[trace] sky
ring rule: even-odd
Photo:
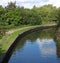
[[[51,4],[57,7],[60,7],[60,0],[0,0],[0,5],[2,5],[4,7],[8,5],[8,2],[12,2],[16,1],[16,5],[19,6],[24,6],[26,8],[32,8],[35,4],[35,6],[39,7],[46,4]]]

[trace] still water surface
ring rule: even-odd
[[[50,29],[45,29],[47,30],[41,30],[40,32],[40,30],[36,32],[34,32],[30,34],[27,35],[20,40],[22,41],[19,41],[16,45],[10,58],[8,62],[9,63],[60,63],[60,57],[59,52],[60,54],[59,49],[60,48],[56,45],[59,44],[54,38],[54,30]]]

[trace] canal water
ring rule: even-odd
[[[9,63],[60,63],[60,53],[59,55],[60,52],[59,47],[60,46],[58,41],[57,43],[57,39],[55,37],[54,29],[44,29],[46,30],[41,30],[33,32],[29,34],[24,37],[16,44],[14,49],[8,62]]]

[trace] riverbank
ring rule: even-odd
[[[3,55],[3,53],[5,53],[8,49],[12,43],[12,42],[14,42],[15,39],[16,39],[19,34],[21,34],[26,31],[37,27],[42,27],[42,26],[29,26],[29,27],[24,27],[24,28],[16,29],[16,30],[13,30],[13,32],[10,33],[10,31],[6,32],[7,35],[9,35],[9,37],[8,36],[6,37],[7,38],[7,41],[3,43],[3,45],[0,47],[1,48],[1,52],[0,51],[1,55]],[[49,26],[52,26],[52,25],[49,25]],[[54,27],[55,25],[53,25]],[[46,25],[45,25],[46,26]],[[48,25],[47,26],[48,26]]]

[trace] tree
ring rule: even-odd
[[[0,27],[3,26],[9,26],[13,25],[14,26],[27,25],[39,25],[44,24],[57,23],[58,20],[59,22],[60,18],[57,18],[59,13],[57,13],[58,10],[59,9],[54,6],[49,4],[47,5],[45,5],[41,7],[32,6],[34,7],[32,9],[28,9],[23,7],[16,6],[16,2],[9,2],[7,6],[4,8],[1,6],[0,7]]]
[[[58,27],[60,27],[60,8],[58,8],[58,18],[57,16],[58,22]]]
[[[15,10],[16,6],[16,2],[9,2],[6,8],[9,10]]]

